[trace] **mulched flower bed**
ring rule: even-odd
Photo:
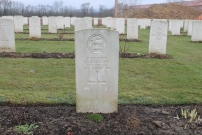
[[[44,32],[40,33],[43,34],[74,34],[74,32],[68,32],[58,33],[54,33]],[[29,32],[16,32],[16,34],[29,34]]]
[[[191,110],[197,108],[198,116],[202,116],[202,105],[178,106],[149,106],[127,105],[123,106],[119,105],[119,109],[117,113],[109,114],[103,114],[104,120],[97,123],[89,119],[87,114],[76,113],[76,109],[75,106],[58,106],[52,107],[44,106],[22,107],[18,107],[0,106],[0,131],[1,135],[23,135],[23,133],[17,133],[14,129],[15,125],[34,124],[39,126],[33,132],[34,135],[202,135],[202,123],[189,122],[181,116],[181,108]],[[176,117],[178,113],[179,117],[180,118]]]
[[[67,58],[75,58],[75,54],[73,53],[17,53],[1,52],[0,55],[1,58],[36,58],[41,59],[54,58],[58,59]],[[160,54],[156,53],[146,54],[130,53],[121,53],[119,54],[120,58],[144,58],[161,59],[172,59],[172,56],[171,56],[167,54]]]
[[[75,39],[73,38],[65,38],[61,39],[57,38],[17,38],[14,40],[20,40],[21,41],[25,40],[36,41],[75,41]],[[124,42],[141,42],[141,40],[135,39],[129,39],[119,38],[119,41]]]

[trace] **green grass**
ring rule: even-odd
[[[190,37],[182,36],[171,36],[169,33],[168,37],[167,54],[171,55],[173,59],[166,60],[152,59],[120,59],[119,68],[119,104],[178,104],[187,104],[202,103],[202,43],[190,43]],[[20,103],[22,98],[33,104],[71,104],[75,105],[75,59],[20,59],[0,58],[0,103],[3,103],[9,100]],[[40,53],[45,52],[75,52],[74,46],[74,42],[50,41],[16,41],[16,46],[17,52],[25,53],[26,52],[36,52]],[[149,35],[149,29],[139,31],[139,39],[143,42],[137,43],[126,43],[129,48],[128,52],[143,53],[148,53]],[[44,35],[48,38],[52,38],[50,34]],[[123,47],[125,43],[120,41],[120,45]],[[16,37],[21,36],[21,34],[16,34]],[[29,71],[34,69],[34,73]]]
[[[92,121],[97,123],[103,121],[104,119],[103,115],[99,114],[88,114],[87,116],[87,120],[88,119]]]

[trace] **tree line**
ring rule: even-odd
[[[9,0],[0,0],[0,16],[11,16],[20,15],[28,17],[33,16],[40,16],[38,17],[47,16],[65,16],[74,17],[72,16],[79,17],[83,17],[87,16],[94,17],[103,17],[112,16],[113,18],[114,8],[108,8],[101,4],[99,5],[99,9],[94,9],[94,7],[89,4],[91,3],[85,3],[81,4],[80,9],[76,9],[76,8],[72,6],[64,5],[63,1],[54,1],[52,5],[40,5],[36,6],[30,5],[26,5],[21,2]]]

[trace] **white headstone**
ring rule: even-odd
[[[75,31],[87,29],[91,29],[92,27],[92,22],[88,19],[80,19],[82,20],[77,20],[75,23]]]
[[[185,20],[184,23],[184,32],[187,32],[188,30],[188,25],[189,21],[187,20]]]
[[[39,38],[41,38],[41,27],[40,18],[36,16],[33,16],[29,18],[29,34],[30,38],[34,37]]]
[[[188,34],[187,35],[191,36],[193,27],[193,20],[189,20],[188,25]]]
[[[107,17],[106,20],[106,26],[107,28],[111,28],[112,24],[112,17]]]
[[[57,33],[57,26],[56,17],[50,17],[48,18],[49,26],[48,24],[49,33]]]
[[[43,16],[42,19],[42,24],[44,25],[48,25],[48,17],[47,16]]]
[[[157,53],[166,54],[167,37],[168,26],[168,22],[166,21],[153,21],[151,24],[150,38],[149,43],[149,53]]]
[[[57,19],[57,29],[64,29],[65,22],[64,21],[64,17],[62,16],[57,16],[56,21]]]
[[[146,19],[141,19],[139,20],[140,22],[140,29],[146,29],[146,25],[147,23]]]
[[[184,20],[179,20],[180,22],[180,28],[183,28],[184,26]]]
[[[199,21],[193,21],[193,28],[191,37],[191,41],[202,41],[202,21],[201,20]]]
[[[14,22],[15,32],[23,32],[23,16],[14,16]]]
[[[116,21],[116,30],[119,31],[119,34],[124,34],[125,32],[125,19],[123,18],[117,18]]]
[[[119,32],[105,29],[89,29],[75,32],[76,60],[76,109],[77,113],[85,113],[89,112],[96,113],[112,113],[118,111],[118,81],[119,59]]]
[[[138,21],[135,17],[134,19],[127,19],[127,39],[138,39]]]
[[[17,51],[15,49],[15,41],[14,28],[14,24],[13,20],[7,19],[0,19],[0,52],[13,52]]]
[[[172,20],[172,35],[180,35],[181,21],[179,20]]]
[[[116,30],[116,26],[117,22],[116,23],[117,19],[118,18],[112,18],[112,20],[110,21],[112,21],[111,25],[111,29],[114,30]]]
[[[71,27],[70,24],[70,17],[66,17],[64,18],[65,24],[65,28],[70,28]]]
[[[172,32],[172,27],[173,29],[172,21],[174,20],[169,20],[169,32]]]
[[[98,25],[98,18],[94,18],[94,25]]]
[[[2,19],[7,19],[14,20],[13,16],[2,16]]]
[[[28,18],[27,17],[23,17],[23,25],[28,25]]]
[[[71,20],[71,25],[74,25],[76,20],[78,19],[76,17],[72,17]]]

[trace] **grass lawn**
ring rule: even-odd
[[[173,56],[173,59],[166,60],[152,59],[120,59],[119,68],[119,104],[185,104],[202,103],[202,43],[190,43],[190,37],[182,36],[174,36],[168,35],[167,54]],[[71,104],[75,105],[75,59],[20,59],[0,58],[0,104],[2,104],[9,100],[13,102],[20,103],[22,99],[32,104]],[[74,46],[74,42],[64,41],[16,41],[16,48],[17,52],[36,52],[40,53],[47,52],[75,52]],[[148,53],[149,35],[149,29],[139,31],[139,39],[143,42],[137,43],[126,43],[129,48],[128,52],[141,53]],[[57,38],[57,34],[43,34],[42,37],[47,38]],[[21,34],[16,34],[16,38],[29,37],[29,35]],[[68,34],[67,37],[70,36],[74,39],[74,34]],[[120,44],[123,48],[125,42],[120,42]],[[48,27],[44,25],[42,28],[46,29]],[[120,37],[125,38],[125,34]],[[28,29],[27,25],[24,29]]]

